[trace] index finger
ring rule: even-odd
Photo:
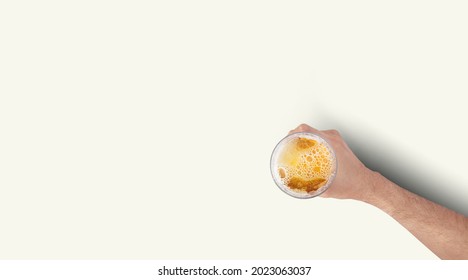
[[[310,132],[315,134],[319,134],[320,136],[320,131],[308,125],[303,123],[304,124],[301,124],[293,130],[291,130],[288,134],[288,135],[293,133],[304,132]]]

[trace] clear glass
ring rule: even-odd
[[[282,191],[291,196],[297,198],[303,199],[312,198],[320,195],[328,189],[332,183],[335,177],[337,170],[337,162],[335,153],[332,147],[326,140],[319,136],[315,134],[307,132],[300,132],[298,133],[294,133],[289,135],[284,138],[277,144],[272,153],[270,161],[270,168],[273,179],[276,184]],[[295,139],[300,138],[298,137],[304,138],[311,139],[323,144],[326,146],[330,153],[330,159],[332,162],[332,170],[330,175],[327,179],[326,184],[315,191],[309,192],[299,192],[291,189],[283,183],[280,177],[279,171],[278,158],[281,154],[286,144]]]

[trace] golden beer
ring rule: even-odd
[[[329,187],[336,173],[336,158],[333,150],[329,144],[322,138],[315,134],[302,132],[289,135],[279,142],[273,152],[270,165],[274,181],[281,189],[290,195],[299,198],[308,198],[320,195]]]

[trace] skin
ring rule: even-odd
[[[289,133],[304,132],[310,132],[318,135],[327,140],[333,147],[339,163],[339,168],[334,181],[328,190],[321,195],[323,197],[341,199],[353,199],[370,204],[380,209],[392,217],[408,230],[438,257],[442,259],[468,259],[468,217],[453,211],[410,192],[400,187],[377,172],[370,170],[357,158],[336,130],[327,130],[321,131],[304,124],[302,124]]]

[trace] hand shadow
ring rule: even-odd
[[[380,173],[387,178],[404,188],[427,199],[453,210],[466,216],[468,215],[468,204],[463,196],[456,192],[456,188],[450,187],[462,185],[464,182],[457,182],[452,178],[445,176],[429,166],[423,159],[415,158],[408,152],[404,152],[392,143],[373,133],[371,129],[367,129],[360,123],[358,127],[354,122],[350,130],[349,125],[345,125],[327,117],[326,125],[319,129],[327,129],[332,128],[338,130],[349,146],[359,159],[369,168]],[[313,125],[315,122],[309,122]]]

